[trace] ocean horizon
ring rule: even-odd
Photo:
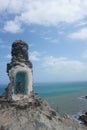
[[[81,99],[81,97],[87,95],[87,83],[86,81],[84,82],[66,82],[50,83],[35,83],[33,84],[34,92],[39,94],[39,96],[40,96],[44,99],[48,101],[48,102],[51,106],[53,108],[57,111],[62,115],[67,114],[72,115],[76,114],[81,111],[86,110],[87,110],[87,100],[85,99]],[[6,89],[7,84],[0,84],[0,95],[5,92],[5,87]]]

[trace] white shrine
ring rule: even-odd
[[[21,40],[16,40],[14,43],[13,41],[11,54],[12,56],[11,63],[7,64],[7,72],[10,80],[10,84],[8,86],[6,90],[7,95],[7,99],[10,100],[21,100],[23,98],[28,98],[30,94],[33,90],[32,79],[32,64],[29,60],[28,55],[28,44],[25,42]]]

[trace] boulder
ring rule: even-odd
[[[87,115],[81,115],[80,117],[79,115],[79,120],[81,120],[86,126],[87,124]]]

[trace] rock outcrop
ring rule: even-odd
[[[0,130],[87,130],[87,127],[85,126],[80,126],[69,117],[68,116],[62,117],[60,117],[60,115],[52,109],[46,101],[42,100],[39,96],[32,93],[31,92],[29,99],[22,99],[22,94],[21,96],[21,100],[17,101],[11,101],[9,102],[2,97],[0,99]]]
[[[13,100],[20,100],[21,96],[20,98],[20,92],[24,97],[25,99],[26,95],[28,99],[28,97],[33,90],[33,85],[32,70],[33,72],[32,68],[32,64],[29,59],[28,51],[28,47],[29,48],[27,43],[25,41],[21,40],[15,40],[12,44],[11,55],[12,57],[11,62],[7,64],[7,72],[10,80],[10,84],[9,82],[7,89],[6,87],[6,99],[8,99],[8,101]]]
[[[86,126],[87,124],[87,111],[84,115],[80,115],[79,117],[79,121],[80,119]]]
[[[7,66],[7,73],[9,73],[9,70],[13,67],[17,65],[20,65],[20,63],[24,63],[25,64],[30,68],[32,68],[32,64],[29,59],[28,54],[28,46],[26,42],[21,40],[17,40],[13,42],[12,46],[11,57],[12,55],[11,63],[8,63]]]

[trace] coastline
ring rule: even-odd
[[[85,111],[86,113],[87,109],[87,97],[86,99],[87,92],[85,91],[74,92],[76,91],[73,92],[63,93],[57,96],[55,92],[55,96],[53,95],[50,96],[49,92],[46,97],[46,93],[45,96],[44,96],[40,94],[39,95],[49,103],[51,107],[57,111],[61,116],[69,115],[70,117],[71,118],[77,122],[81,124],[84,124],[79,120],[78,120],[80,116],[84,114]]]
[[[71,116],[78,114],[77,113],[87,109],[87,100],[85,99],[80,98],[87,95],[87,92],[74,92],[76,93],[72,93],[68,94],[70,93],[66,94],[57,96],[49,97],[45,97],[45,98],[49,103],[51,106],[52,107],[62,115],[67,114]]]
[[[72,92],[68,93],[70,92],[66,93],[58,94],[58,97],[56,92],[55,95],[52,95],[50,96],[49,92],[46,96],[46,93],[44,97],[41,92],[41,91],[43,92],[42,90],[44,89],[44,92],[47,91],[45,90],[46,87],[47,90],[46,86],[45,87],[45,88],[43,86],[40,87],[36,87],[38,91],[34,91],[37,93],[44,99],[46,99],[51,106],[52,107],[62,115],[67,114],[71,116],[76,114],[81,111],[83,111],[86,107],[87,109],[87,100],[84,98],[87,94],[87,92],[85,91],[74,92],[70,93]],[[2,87],[4,86],[4,88],[8,85],[2,85],[2,86],[1,88],[1,85],[0,84],[1,90],[3,93],[5,91],[2,91],[3,90]],[[60,90],[56,90],[59,91],[60,93]],[[40,90],[38,89],[40,88]]]
[[[3,96],[0,100],[1,107],[0,112],[0,130],[16,130],[37,130],[35,129],[42,130],[75,130],[87,130],[87,126],[78,124],[77,122],[73,120],[68,116],[61,117],[59,113],[58,113],[53,109],[50,106],[47,102],[39,97],[39,96],[33,93],[28,97],[30,98],[23,99],[16,101],[12,101],[10,102],[6,101],[8,100],[4,101],[4,97]]]
[[[49,103],[53,109],[54,109],[63,117],[67,115],[73,120],[78,123],[82,125],[87,125],[87,99],[86,97],[87,93],[85,92],[77,92],[79,93],[66,94],[59,96],[49,97],[45,99],[49,102]]]

